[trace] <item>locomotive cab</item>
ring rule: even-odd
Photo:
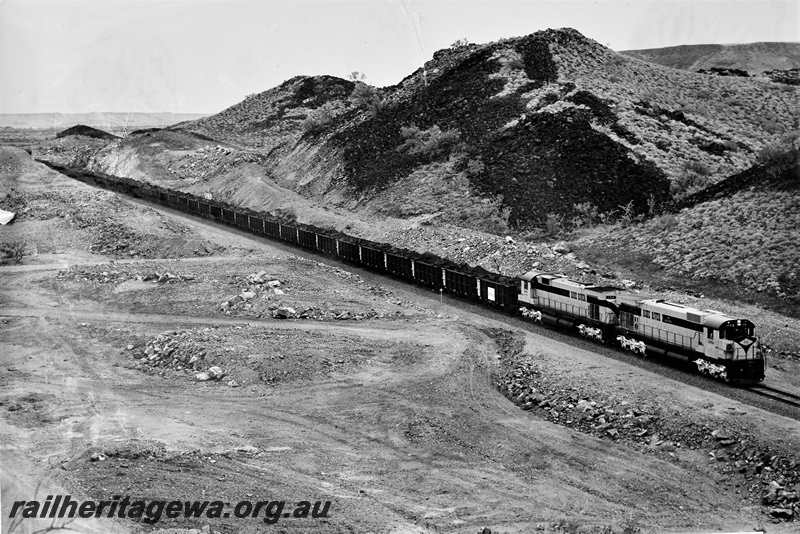
[[[704,354],[708,360],[723,365],[727,370],[727,378],[736,382],[744,380],[751,381],[753,377],[757,381],[763,379],[765,368],[765,360],[758,339],[754,334],[754,325],[750,320],[732,318],[717,312],[705,317],[704,326],[705,331],[704,340]]]

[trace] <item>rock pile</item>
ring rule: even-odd
[[[350,310],[339,310],[316,306],[302,307],[283,303],[280,298],[287,294],[285,288],[284,283],[262,271],[243,278],[237,277],[234,283],[241,282],[244,287],[239,294],[222,302],[219,308],[227,315],[243,315],[268,316],[279,319],[292,319],[290,318],[321,320],[361,320],[384,316],[373,309],[356,311]],[[390,293],[378,287],[369,287],[368,289],[372,294],[389,298]],[[361,283],[360,279],[355,283]]]
[[[49,146],[42,146],[37,149],[36,157],[43,159],[62,165],[73,167],[85,167],[98,152],[108,144],[108,141],[84,136],[71,136],[59,139],[58,144]]]
[[[208,353],[201,340],[191,331],[168,331],[160,334],[146,341],[143,351],[133,354],[137,361],[136,367],[163,375],[165,370],[169,369],[177,371],[193,372],[197,381],[221,380],[227,375],[219,366],[209,366],[206,360]]]
[[[161,274],[155,271],[153,271],[143,276],[142,281],[146,282],[151,281],[155,283],[168,283],[189,281],[194,280],[193,276],[178,274],[174,274],[169,272],[165,272]]]
[[[724,462],[724,470],[730,477],[743,476],[746,482],[746,490],[752,495],[759,497],[762,505],[768,507],[766,511],[773,522],[792,521],[800,521],[800,459],[783,454],[779,454],[758,444],[753,438],[719,430],[712,432],[718,448],[710,454],[717,461]]]
[[[678,418],[670,418],[655,407],[611,399],[601,395],[588,393],[545,376],[529,357],[507,361],[506,372],[497,377],[496,386],[504,395],[525,410],[536,410],[546,419],[598,437],[642,446],[646,449],[671,456],[680,448],[708,450],[709,457],[732,483],[743,487],[753,500],[766,507],[765,512],[773,522],[800,521],[800,459],[775,452],[744,431],[734,431],[724,428],[713,428]],[[509,339],[499,339],[503,359],[514,355],[516,351],[509,348]]]
[[[220,307],[222,311],[229,315],[235,310],[252,311],[256,308],[251,301],[262,293],[262,300],[268,300],[270,294],[281,296],[286,293],[279,287],[283,284],[278,280],[270,276],[264,271],[261,272],[248,275],[245,281],[248,286],[237,295],[221,303]]]
[[[136,256],[141,256],[145,255],[142,246],[144,240],[144,236],[133,231],[124,225],[110,220],[106,220],[93,227],[96,237],[89,247],[89,251],[98,254]]]
[[[552,421],[567,425],[586,433],[618,440],[624,439],[668,450],[673,444],[659,439],[654,427],[660,416],[651,408],[632,405],[625,401],[618,404],[606,401],[591,400],[579,391],[572,388],[548,387],[545,379],[530,359],[525,359],[518,362],[503,376],[498,380],[497,387],[511,400],[526,410],[537,408],[543,411],[544,417]]]
[[[218,145],[209,145],[184,155],[170,162],[168,168],[169,173],[175,177],[196,182],[205,181],[217,175],[223,174],[238,166],[249,163],[256,164],[261,164],[266,160],[260,154],[240,151],[232,148]]]
[[[73,267],[58,273],[56,277],[60,280],[86,281],[103,284],[116,284],[124,282],[128,280],[136,280],[136,275],[128,271],[122,270],[103,271],[84,269],[77,269]]]
[[[87,281],[102,284],[117,284],[131,280],[138,280],[146,282],[161,283],[172,283],[190,281],[196,280],[193,276],[184,274],[167,272],[161,273],[154,271],[147,271],[119,269],[109,270],[101,270],[97,268],[79,269],[73,268],[58,272],[57,279],[64,280]]]

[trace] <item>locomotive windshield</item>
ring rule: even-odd
[[[748,321],[731,321],[724,324],[721,329],[720,335],[721,339],[736,340],[746,337],[752,337],[754,332],[753,325]]]

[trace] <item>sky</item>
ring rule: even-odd
[[[243,100],[246,95],[267,90],[294,76],[326,74],[345,78],[355,70],[366,75],[366,82],[380,87],[395,84],[430,60],[435,52],[463,38],[475,44],[530,34],[548,28],[571,27],[615,51],[691,44],[775,41],[800,41],[798,0],[597,0],[517,0],[315,0],[0,0],[0,113],[172,112],[177,113],[216,113]]]

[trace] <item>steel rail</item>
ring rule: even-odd
[[[798,395],[780,390],[763,384],[757,384],[746,387],[748,390],[758,395],[795,407],[800,408],[800,395]]]

